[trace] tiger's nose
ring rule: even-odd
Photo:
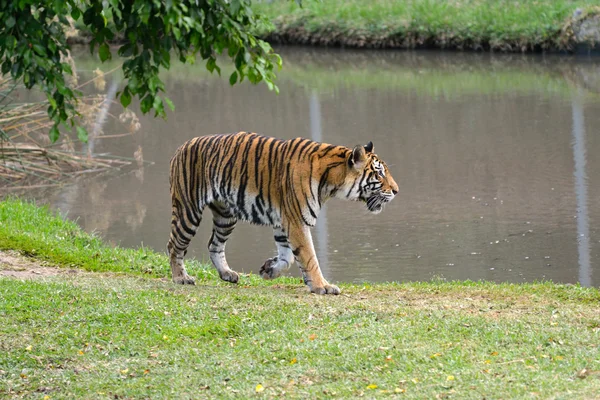
[[[396,190],[392,189],[392,192],[395,196],[398,192],[398,190]]]

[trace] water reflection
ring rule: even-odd
[[[328,274],[328,252],[329,246],[327,222],[327,210],[326,205],[322,208],[314,228],[315,236],[314,234],[317,257],[323,274]],[[321,123],[321,113],[320,102],[317,91],[313,91],[310,96],[309,112],[311,139],[317,142],[323,142],[323,139]]]
[[[317,253],[327,278],[335,281],[426,280],[438,275],[446,278],[519,282],[545,279],[598,286],[598,242],[593,222],[600,217],[600,138],[584,134],[600,127],[600,102],[587,91],[572,99],[572,86],[583,80],[589,84],[596,68],[588,61],[576,62],[557,57],[496,56],[473,54],[420,52],[356,52],[292,49],[282,51],[287,68],[280,75],[281,94],[277,97],[262,86],[230,86],[226,81],[207,75],[201,66],[164,75],[167,94],[178,107],[166,122],[149,116],[141,118],[142,130],[133,136],[95,142],[95,151],[131,156],[142,146],[145,158],[156,162],[144,169],[143,179],[134,173],[79,182],[44,198],[89,230],[98,232],[111,241],[127,246],[149,246],[162,252],[165,247],[169,227],[168,162],[177,147],[187,139],[205,134],[250,130],[281,138],[306,137],[349,146],[373,140],[376,152],[387,161],[401,189],[398,196],[381,215],[371,216],[361,204],[332,200],[321,215],[313,233]],[[235,270],[256,272],[275,251],[271,229],[240,224],[227,244],[228,260]],[[202,224],[188,254],[207,261],[206,243],[210,234],[210,224]],[[103,127],[106,134],[122,129],[109,118]]]
[[[577,236],[578,250],[579,272],[579,281],[582,286],[591,286],[592,276],[590,254],[590,238],[588,205],[587,196],[588,198],[586,167],[585,134],[585,125],[582,96],[581,91],[577,90],[573,96],[572,101],[573,127],[572,131],[573,137],[574,172],[575,182],[575,189],[577,201]]]
[[[119,85],[119,81],[115,79],[112,79],[109,88],[106,94],[106,97],[100,107],[100,111],[97,116],[94,124],[93,129],[89,136],[87,146],[83,148],[93,154],[94,152],[94,146],[98,136],[102,135],[104,127],[106,123],[110,107],[114,102]]]

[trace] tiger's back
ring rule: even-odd
[[[239,219],[257,224],[272,225],[279,223],[280,217],[278,210],[281,188],[276,179],[281,161],[280,155],[285,144],[282,140],[246,133],[206,136],[192,139],[181,146],[171,160],[171,172],[170,176],[171,194],[187,204],[209,205],[216,202],[227,206]]]
[[[170,183],[172,203],[172,226],[168,247],[170,255],[173,280],[178,283],[195,283],[183,266],[183,257],[201,221],[204,208],[209,207],[213,214],[213,232],[209,241],[210,256],[222,279],[237,283],[238,275],[228,267],[224,254],[225,244],[237,221],[242,220],[257,224],[273,226],[278,255],[266,261],[260,274],[268,280],[277,277],[293,263],[296,257],[300,262],[305,280],[314,292],[339,293],[337,287],[328,284],[321,275],[310,236],[309,227],[315,224],[322,205],[330,196],[365,201],[371,210],[370,202],[381,207],[395,195],[398,187],[389,174],[384,183],[381,178],[386,176],[387,166],[372,153],[372,146],[358,146],[353,149],[315,142],[300,138],[286,141],[253,133],[240,132],[235,134],[206,136],[192,139],[181,146],[171,160]],[[380,183],[380,190],[387,184],[387,195],[365,197],[367,188]],[[374,175],[378,183],[372,180]]]

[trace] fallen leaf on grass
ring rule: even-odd
[[[439,353],[435,353],[431,355],[430,358],[433,358],[431,359],[438,357],[439,357],[443,354]]]
[[[367,389],[376,389],[378,386],[375,384],[369,384],[367,387]]]
[[[454,381],[455,379],[456,378],[452,375],[448,375],[446,380],[449,381]]]
[[[405,393],[406,391],[405,389],[401,388],[395,388],[394,392],[397,393]]]
[[[260,384],[258,384],[255,389],[256,392],[259,393],[264,391],[266,389]]]
[[[588,377],[593,375],[597,377],[600,377],[600,370],[590,370],[586,368],[584,368],[577,373],[577,377],[580,379],[584,379]]]
[[[314,334],[312,334],[309,336],[309,340],[313,341],[314,340],[317,338],[317,335],[313,333]]]
[[[32,345],[30,345],[26,347],[26,351],[31,351],[32,349]]]
[[[296,357],[295,359],[294,357],[290,362],[290,364],[295,364],[297,361]]]

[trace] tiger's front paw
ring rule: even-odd
[[[221,273],[220,274],[220,278],[225,281],[233,283],[237,283],[239,279],[239,274],[232,270],[228,270]]]
[[[280,276],[281,274],[281,269],[277,269],[272,267],[277,263],[278,259],[276,256],[265,261],[259,272],[262,278],[267,280],[274,279]]]
[[[339,288],[336,285],[326,284],[322,287],[313,287],[311,288],[311,292],[316,294],[323,295],[328,294],[339,295],[341,292]]]
[[[182,276],[173,277],[173,282],[177,284],[188,285],[195,285],[195,278],[192,277],[186,273],[187,274],[180,275]]]

